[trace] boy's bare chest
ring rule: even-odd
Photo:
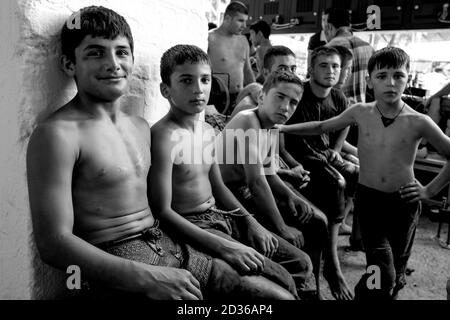
[[[121,133],[111,131],[107,132],[97,132],[85,138],[82,144],[81,152],[78,167],[79,178],[87,183],[113,185],[122,181],[129,179],[146,179],[150,166],[150,150],[149,146],[142,138],[133,133]]]
[[[359,125],[359,144],[366,149],[374,150],[375,153],[391,152],[398,153],[413,148],[416,138],[410,123],[405,119],[398,119],[392,124],[386,127],[382,123],[381,118],[376,116],[372,116],[363,123]]]

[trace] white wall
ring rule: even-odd
[[[0,278],[0,299],[40,299],[59,297],[64,293],[65,275],[41,263],[34,246],[26,181],[25,155],[28,139],[37,120],[51,112],[72,98],[75,93],[74,83],[65,77],[58,67],[59,41],[59,31],[65,19],[81,7],[92,5],[101,5],[115,10],[126,18],[131,27],[135,42],[135,72],[129,95],[124,98],[123,105],[127,111],[143,115],[151,125],[167,112],[169,104],[159,95],[159,61],[163,52],[171,46],[180,43],[195,44],[206,50],[207,46],[207,22],[205,16],[205,0],[126,0],[1,0],[0,5],[0,60],[2,64],[0,75]]]

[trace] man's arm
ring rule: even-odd
[[[200,291],[193,288],[192,282],[199,283],[187,270],[181,270],[151,266],[114,256],[101,250],[73,234],[74,220],[74,212],[72,202],[72,176],[75,163],[79,153],[76,134],[66,127],[46,123],[37,128],[30,139],[27,152],[27,174],[30,204],[34,231],[38,250],[43,261],[52,266],[65,271],[69,265],[77,265],[85,276],[99,281],[111,287],[127,291],[146,294],[149,298],[170,299],[194,299],[201,296]],[[185,289],[189,287],[196,293],[192,294]]]
[[[200,228],[187,220],[172,209],[172,187],[173,159],[171,159],[171,152],[174,142],[169,139],[170,135],[160,128],[156,129],[152,128],[152,146],[151,153],[153,159],[148,182],[150,186],[152,208],[155,208],[154,212],[159,216],[162,222],[166,224],[172,231],[191,244],[225,260],[238,270],[246,273],[255,272],[263,268],[264,261],[264,257],[253,249],[238,242],[230,241]]]
[[[244,42],[245,52],[245,57],[243,73],[244,73],[244,87],[249,84],[255,82],[255,77],[251,67],[250,59],[250,55],[249,53],[250,51],[248,42],[244,36],[242,36],[242,41]]]

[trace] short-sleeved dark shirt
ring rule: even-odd
[[[308,44],[308,50],[313,50],[317,48],[326,44],[327,42],[321,40],[321,31],[317,32],[311,36],[309,41]]]
[[[292,124],[313,121],[321,121],[326,120],[342,113],[348,106],[348,101],[341,91],[333,88],[330,93],[326,98],[321,98],[314,96],[309,81],[304,83],[304,92],[301,100],[295,112],[286,124]],[[300,160],[305,157],[322,158],[327,155],[327,152],[330,146],[330,133],[324,133],[324,134],[312,136],[301,136],[289,134],[285,134],[285,148],[295,159]]]

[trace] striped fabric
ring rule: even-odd
[[[345,33],[340,36],[338,36],[332,39],[327,45],[338,45],[343,46],[351,50],[354,56],[352,67],[352,71],[342,89],[346,97],[350,100],[350,105],[359,102],[365,102],[366,88],[366,79],[368,62],[374,51],[370,44],[349,33]]]

